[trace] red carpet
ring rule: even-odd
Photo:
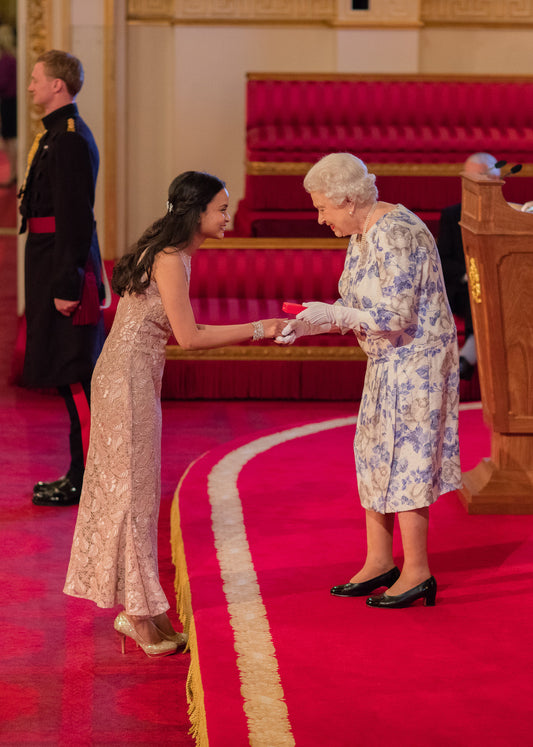
[[[60,397],[30,393],[14,386],[0,390],[1,415],[0,446],[2,481],[0,493],[0,583],[2,590],[0,664],[0,745],[93,745],[106,746],[126,744],[191,746],[185,686],[191,656],[184,654],[153,661],[131,647],[122,657],[118,639],[112,629],[113,611],[100,610],[90,603],[69,598],[62,593],[77,507],[62,509],[34,507],[31,503],[31,486],[35,480],[56,477],[63,469],[67,435],[67,415]],[[173,609],[175,604],[169,535],[170,504],[177,484],[187,465],[199,455],[241,434],[250,439],[258,430],[286,428],[306,417],[309,403],[247,403],[207,402],[187,403],[165,402],[163,406],[163,463],[161,516],[159,530],[159,556],[162,582]],[[353,411],[353,405],[331,403],[318,409],[319,417],[327,417],[328,411],[338,415]]]
[[[269,433],[257,440],[247,438],[216,448],[193,465],[180,486],[174,506],[172,534],[182,617],[191,628],[191,714],[199,745],[295,745],[309,747],[395,744],[404,747],[531,744],[529,720],[533,691],[533,653],[529,643],[533,605],[533,516],[468,516],[454,493],[442,497],[432,509],[430,537],[431,562],[439,587],[435,609],[416,605],[404,610],[367,609],[363,599],[341,599],[329,596],[329,586],[347,581],[361,560],[364,547],[364,516],[357,502],[352,453],[353,424],[326,423],[316,435],[300,431]],[[490,449],[479,409],[462,409],[461,432],[463,470],[471,469]]]
[[[131,648],[124,657],[112,627],[113,611],[99,610],[92,604],[68,598],[62,592],[77,508],[55,509],[34,507],[31,502],[31,487],[36,480],[56,478],[66,467],[68,417],[62,401],[58,396],[39,394],[8,385],[17,330],[16,299],[16,237],[0,237],[0,415],[0,463],[2,478],[0,490],[0,581],[2,592],[0,611],[0,745],[66,745],[107,747],[124,744],[192,746],[186,700],[186,681],[190,658],[187,653],[154,662]],[[311,410],[323,418],[354,412],[353,403],[236,403],[220,402],[163,402],[163,451],[162,500],[159,533],[159,556],[162,582],[172,606],[174,602],[174,573],[170,559],[169,518],[171,501],[179,479],[189,463],[203,453],[231,439],[267,429],[284,429],[308,417]]]
[[[163,464],[159,554],[162,582],[172,603],[174,572],[170,561],[169,515],[176,484],[190,463],[207,452],[184,478],[181,507],[201,664],[190,672],[202,675],[206,701],[199,697],[198,678],[192,680],[198,717],[205,706],[211,747],[248,745],[250,723],[255,729],[253,745],[299,744],[303,747],[398,743],[402,745],[510,745],[531,743],[528,727],[531,698],[530,618],[532,611],[531,557],[532,517],[468,517],[453,496],[447,496],[434,507],[431,540],[433,568],[440,585],[436,608],[398,611],[367,610],[360,600],[330,599],[328,586],[349,578],[362,546],[361,513],[354,493],[351,446],[353,425],[294,439],[255,456],[240,472],[238,486],[261,599],[250,597],[246,583],[233,604],[258,619],[264,650],[241,628],[239,642],[248,673],[261,672],[259,688],[249,676],[245,683],[250,722],[245,717],[234,639],[214,548],[206,486],[206,473],[239,445],[246,445],[266,433],[278,433],[297,424],[353,416],[355,406],[348,402],[164,402],[163,407]],[[15,237],[0,237],[0,409],[2,426],[0,430],[0,583],[2,587],[0,665],[0,745],[175,745],[192,747],[185,693],[190,657],[187,653],[154,662],[133,649],[123,657],[111,626],[113,613],[61,594],[77,508],[43,509],[30,504],[32,482],[57,477],[65,468],[67,418],[61,399],[7,385],[16,335]],[[469,469],[489,449],[478,411],[462,415],[463,468]]]

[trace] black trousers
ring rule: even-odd
[[[59,394],[63,397],[69,414],[70,424],[69,442],[70,446],[70,464],[67,475],[74,486],[81,490],[88,447],[90,428],[90,380],[71,385],[58,387]]]

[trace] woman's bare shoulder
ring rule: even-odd
[[[179,266],[183,266],[183,250],[180,250],[173,246],[169,246],[159,251],[154,260],[154,266],[160,265],[161,266],[170,267],[174,265]]]

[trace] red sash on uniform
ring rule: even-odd
[[[100,301],[94,268],[91,258],[89,258],[84,269],[84,278],[80,302],[72,316],[72,324],[77,326],[90,325],[95,325],[99,322],[100,316]],[[33,217],[28,219],[28,228],[30,233],[55,233],[55,216],[47,216],[45,217]]]
[[[55,233],[55,216],[47,216],[45,217],[33,217],[28,219],[28,229],[30,233]]]

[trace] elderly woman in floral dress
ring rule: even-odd
[[[296,337],[328,331],[353,332],[369,358],[354,444],[359,494],[366,513],[367,552],[364,564],[347,583],[331,588],[331,594],[344,597],[365,596],[385,587],[388,591],[367,598],[368,606],[402,608],[421,598],[427,606],[435,603],[437,585],[429,567],[427,547],[429,508],[441,494],[457,489],[461,483],[458,436],[458,355],[456,329],[445,291],[438,253],[431,233],[418,217],[402,206],[379,201],[374,177],[361,160],[346,152],[325,156],[305,175],[304,186],[318,212],[318,223],[329,225],[336,237],[351,236],[343,271],[339,283],[340,299],[333,305],[311,301],[284,330],[282,340],[290,344]],[[392,552],[395,515],[398,514],[404,557],[401,572],[395,565]]]

